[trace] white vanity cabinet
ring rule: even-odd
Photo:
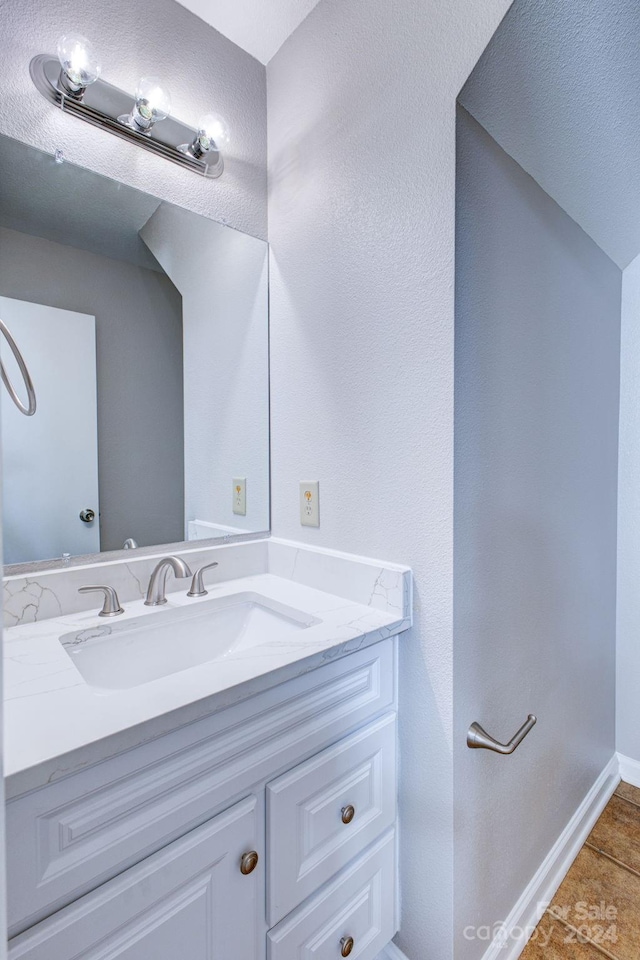
[[[13,960],[64,960],[120,958],[124,960],[175,960],[212,960],[214,955],[255,960],[260,956],[260,935],[258,925],[258,879],[254,872],[244,876],[237,865],[257,841],[256,798],[245,800],[95,890],[12,941],[9,950]]]
[[[331,960],[346,957],[373,960],[396,932],[396,640],[392,638],[328,663],[157,738],[11,800],[7,806],[10,960],[211,960],[218,956],[243,960]]]

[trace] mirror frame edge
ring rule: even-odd
[[[106,551],[95,554],[80,555],[64,559],[60,558],[6,565],[3,568],[3,579],[14,577],[24,577],[45,571],[62,571],[76,568],[91,567],[124,561],[133,561],[139,558],[163,556],[169,553],[186,553],[214,547],[266,539],[272,535],[270,530],[255,532],[248,531],[241,534],[227,534],[217,538],[176,542],[129,549]]]

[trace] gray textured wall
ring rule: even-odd
[[[618,517],[617,648],[616,727],[618,752],[640,764],[640,725],[638,716],[640,700],[640,410],[640,257],[637,257],[623,272],[622,319],[620,429],[619,460]]]
[[[180,294],[164,274],[0,227],[0,292],[5,296],[95,315],[97,354],[99,490],[101,515],[101,550],[121,549],[126,538],[133,536],[141,546],[178,541],[184,539],[184,479],[182,309]]]
[[[638,160],[637,133],[640,123],[640,61],[637,42],[640,34],[640,5],[634,0],[517,0],[508,12],[459,97],[460,103],[491,135],[594,240],[623,269],[640,251],[640,164]]]
[[[454,620],[456,863],[457,958],[481,958],[487,944],[461,936],[466,924],[493,924],[506,916],[614,751],[617,467],[621,285],[621,271],[465,111],[458,110],[455,385]],[[531,711],[539,723],[512,758],[467,750],[464,737],[470,721],[478,720],[499,739],[509,739]]]
[[[266,237],[267,223],[266,159],[266,86],[264,66],[173,0],[154,0],[150,4],[128,0],[88,0],[80,5],[70,0],[0,0],[0,21],[2,25],[0,68],[0,132],[53,153],[59,147],[71,161],[205,215],[221,219],[255,236]],[[79,32],[92,39],[103,59],[103,78],[126,90],[134,91],[138,79],[145,75],[160,75],[171,89],[174,115],[194,126],[202,115],[214,109],[226,118],[232,139],[225,157],[225,174],[220,180],[207,180],[57,110],[38,93],[29,77],[29,62],[36,53],[55,53],[58,36],[70,31]]]
[[[269,162],[269,236],[271,247],[272,518],[274,534],[327,547],[410,563],[415,575],[415,627],[400,642],[401,765],[400,794],[402,917],[398,944],[411,960],[452,956],[452,753],[453,329],[455,138],[455,97],[511,0],[402,0],[322,0],[268,64]],[[303,528],[299,521],[298,481],[319,478],[321,528]]]

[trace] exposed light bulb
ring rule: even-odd
[[[229,132],[226,124],[222,117],[214,113],[210,113],[200,118],[198,125],[198,130],[197,137],[203,151],[207,152],[213,149],[217,149],[219,151],[229,143]]]
[[[136,90],[134,107],[131,117],[134,127],[144,132],[150,130],[155,123],[167,118],[171,111],[171,97],[169,92],[162,84],[161,80],[155,77],[145,77],[140,80]]]
[[[229,143],[229,133],[227,125],[222,117],[214,113],[210,113],[201,117],[198,123],[196,135],[192,143],[183,145],[179,148],[184,152],[189,153],[197,159],[201,159],[205,154],[215,151],[220,152]]]
[[[89,40],[80,34],[73,33],[65,35],[58,40],[57,52],[61,67],[60,83],[65,93],[80,98],[87,87],[98,79],[102,68],[93,46]]]

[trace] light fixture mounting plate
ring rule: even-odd
[[[142,133],[120,122],[117,117],[131,112],[135,97],[100,78],[85,89],[81,99],[66,94],[59,86],[60,66],[58,59],[50,55],[42,54],[34,57],[30,64],[30,73],[35,86],[46,99],[64,111],[146,149],[194,172],[209,178],[220,178],[224,168],[222,156],[218,151],[212,151],[199,159],[186,151],[186,146],[193,142],[197,131],[173,117],[169,117],[155,124],[148,133]]]

